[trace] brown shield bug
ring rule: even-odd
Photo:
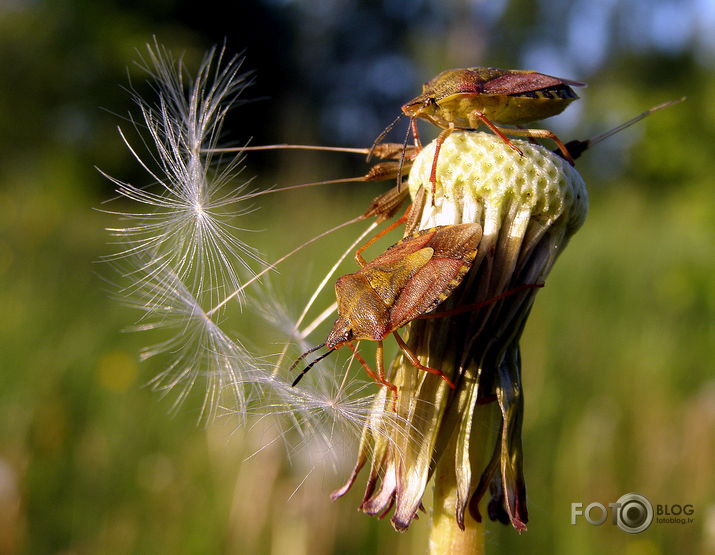
[[[402,113],[410,118],[412,132],[416,147],[421,147],[415,118],[421,118],[443,129],[438,137],[430,180],[434,189],[436,178],[436,166],[441,144],[456,129],[477,129],[482,122],[515,151],[521,154],[520,150],[507,138],[506,134],[534,138],[547,138],[554,141],[565,159],[574,165],[569,151],[560,139],[550,131],[542,129],[503,128],[498,125],[519,125],[547,118],[559,114],[574,100],[578,97],[571,87],[586,84],[531,71],[475,67],[445,70],[423,85],[423,93],[402,106]],[[393,126],[394,122],[376,139],[377,144]]]
[[[446,312],[428,314],[452,294],[472,265],[482,233],[482,226],[476,223],[454,225],[441,226],[417,232],[401,240],[369,263],[365,263],[358,250],[356,257],[363,267],[357,272],[340,277],[335,284],[339,315],[325,342],[303,353],[291,366],[291,370],[309,354],[323,347],[329,350],[309,364],[295,379],[292,385],[296,385],[312,366],[340,347],[347,345],[368,374],[378,383],[388,387],[393,393],[393,408],[396,404],[397,387],[386,379],[383,356],[383,341],[391,333],[410,362],[417,368],[438,376],[454,389],[454,383],[441,370],[424,366],[396,331],[415,319],[448,316],[475,309],[528,287],[537,287],[541,285],[526,285],[479,304],[460,307]],[[377,341],[376,364],[378,372],[373,371],[357,350],[353,342],[362,340]]]

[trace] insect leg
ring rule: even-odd
[[[528,139],[530,144],[538,145],[539,144],[537,140],[533,137],[529,136]],[[524,129],[526,128],[520,125],[516,125],[514,126],[518,129]]]
[[[527,289],[543,288],[545,284],[523,284],[515,288],[508,290],[501,294],[481,302],[458,307],[450,310],[419,315],[414,319],[427,319],[447,317],[476,310],[494,303],[507,297]]]
[[[440,133],[435,142],[435,151],[430,176],[431,189],[433,202],[434,204],[434,197],[436,193],[436,177],[438,157],[443,143],[453,132],[455,128],[453,122],[449,122],[449,127],[445,129]]]
[[[419,362],[417,356],[395,330],[393,334],[399,346],[404,352],[411,364],[412,364],[417,368],[427,372],[438,376],[448,384],[450,388],[455,389],[455,385],[441,370],[425,366]]]
[[[412,117],[410,121],[410,126],[412,133],[415,147],[418,151],[422,149],[422,144],[419,135],[416,118]]]
[[[384,370],[383,347],[382,341],[378,341],[377,352],[376,358],[378,367],[378,374],[375,373],[369,366],[365,360],[359,353],[357,349],[352,342],[347,343],[348,346],[354,354],[355,357],[365,370],[370,377],[379,385],[384,385],[392,391],[393,395],[393,409],[396,413],[397,395],[397,387],[393,384],[384,378]]]
[[[376,360],[378,372],[378,376],[381,382],[392,391],[393,399],[393,412],[397,412],[397,402],[398,398],[397,387],[385,378],[384,363],[384,356],[383,341],[378,341],[377,343]]]
[[[365,370],[368,375],[378,384],[382,384],[382,383],[378,376],[369,366],[365,360],[360,354],[355,345],[351,342],[347,343],[347,344],[350,349],[353,353],[355,357],[361,365]]]
[[[398,169],[396,179],[396,188],[399,193],[402,187],[402,172],[404,167],[407,151],[407,144],[410,132],[411,130],[413,134],[417,132],[417,129],[414,118],[411,118],[411,123],[405,135],[402,151],[400,155]],[[414,149],[418,152],[421,150],[421,144],[415,144]],[[419,143],[419,137],[415,136],[415,141]]]
[[[519,154],[523,156],[523,152],[515,145],[511,142],[501,129],[492,123],[482,112],[475,110],[469,114],[468,119],[472,128],[476,129],[480,120],[486,125],[510,147]],[[511,130],[506,130],[510,132]]]
[[[362,256],[362,252],[382,237],[403,223],[407,220],[413,205],[411,204],[407,209],[403,216],[376,234],[364,244],[355,251],[355,261],[363,268],[367,263]]]
[[[412,234],[417,230],[426,199],[426,189],[421,185],[414,197],[408,217],[405,223],[405,236]]]
[[[367,153],[366,162],[369,162],[372,156],[378,145],[382,140],[394,127],[404,114],[400,113],[378,136],[374,141],[371,147]]]
[[[552,140],[557,146],[565,159],[574,167],[574,161],[568,149],[560,139],[551,131],[544,129],[511,129],[499,128],[507,133],[512,135],[529,137],[534,138],[544,138]]]

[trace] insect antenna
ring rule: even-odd
[[[300,355],[290,366],[288,371],[291,372],[298,364],[301,360],[305,359],[308,355],[325,346],[325,342],[311,348],[305,352]]]
[[[605,132],[586,140],[574,140],[570,141],[565,145],[571,156],[574,159],[578,158],[584,151],[591,147],[640,121],[652,113],[682,102],[686,100],[686,96],[682,98],[662,103],[652,107],[631,119]],[[558,149],[553,152],[559,154]]]
[[[328,356],[335,351],[335,349],[331,349],[318,357],[306,366],[303,370],[295,379],[292,383],[292,387],[298,384],[302,378],[314,365]],[[296,363],[306,355],[309,353],[305,353]],[[320,347],[325,346],[324,345],[318,346]]]
[[[394,127],[403,116],[405,114],[401,113],[378,135],[378,137],[374,141],[368,153],[367,154],[366,161],[369,162],[377,145],[381,142],[384,138]]]
[[[397,190],[399,191],[401,187],[402,183],[402,172],[404,165],[405,157],[406,153],[407,143],[409,139],[410,131],[412,128],[412,122],[414,122],[414,117],[410,119],[410,125],[409,125],[403,142],[403,146],[400,157],[397,175]]]

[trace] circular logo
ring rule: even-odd
[[[629,493],[620,497],[617,502],[620,505],[617,511],[617,526],[626,532],[633,534],[642,532],[648,528],[653,520],[653,509],[649,500],[645,497],[639,494],[633,493]]]

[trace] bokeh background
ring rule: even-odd
[[[589,186],[592,206],[587,222],[561,258],[535,306],[523,340],[526,407],[524,451],[530,513],[529,532],[521,537],[505,526],[490,525],[488,542],[491,552],[622,553],[626,554],[715,552],[715,478],[714,280],[715,4],[707,0],[445,0],[256,0],[227,3],[175,1],[4,0],[0,5],[0,361],[0,553],[424,553],[426,518],[400,536],[386,523],[355,513],[359,493],[332,504],[326,495],[343,480],[345,468],[317,465],[308,445],[299,454],[277,442],[268,445],[262,426],[238,428],[231,418],[197,426],[201,391],[171,415],[171,402],[144,385],[161,368],[136,362],[144,336],[122,332],[137,316],[110,298],[99,257],[110,250],[103,229],[114,221],[95,209],[113,192],[94,167],[137,185],[147,182],[115,131],[130,107],[127,72],[140,92],[145,85],[131,61],[153,36],[195,66],[208,46],[223,43],[246,56],[245,68],[255,70],[256,82],[247,96],[257,101],[234,113],[226,130],[226,140],[367,146],[425,80],[445,68],[475,65],[532,69],[589,82],[581,100],[547,125],[565,139],[589,137],[661,102],[687,95],[687,102],[657,114],[584,155],[578,164]],[[357,214],[385,185],[350,185],[312,190],[267,200],[255,216],[256,243],[273,259],[310,235]],[[655,525],[632,537],[611,525],[569,524],[571,502],[610,502],[634,490],[657,504],[693,504],[694,525]],[[243,177],[255,176],[259,188],[364,173],[359,156],[272,153],[250,157]],[[341,236],[307,253],[275,279],[274,298],[297,306],[346,239]],[[250,310],[235,325],[250,327]]]

